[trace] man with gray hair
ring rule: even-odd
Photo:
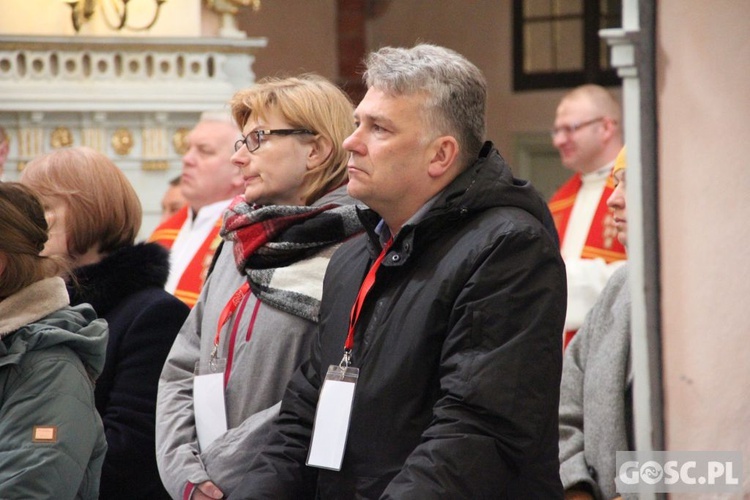
[[[264,449],[249,465],[247,475],[232,498],[562,498],[558,457],[558,406],[562,351],[560,333],[565,316],[566,282],[552,219],[543,199],[528,182],[517,180],[491,142],[484,142],[486,83],[483,74],[459,53],[429,44],[409,48],[384,48],[368,56],[365,76],[368,91],[354,113],[356,128],[343,144],[350,151],[348,192],[369,207],[359,213],[367,233],[344,244],[332,258],[325,279],[318,335],[308,359],[291,379]]]

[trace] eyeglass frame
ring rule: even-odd
[[[258,150],[262,143],[261,137],[269,135],[280,135],[284,136],[305,134],[310,135],[317,135],[316,132],[306,129],[264,129],[254,130],[243,136],[242,139],[237,140],[234,145],[234,151],[238,152],[243,144],[247,147],[248,152],[252,153]],[[257,144],[253,149],[250,149],[250,145],[248,142],[249,137],[254,134],[255,135]]]
[[[587,127],[595,123],[600,122],[606,119],[606,117],[602,116],[590,120],[579,123],[574,123],[570,125],[563,125],[558,127],[554,127],[550,130],[550,134],[552,138],[556,137],[558,134],[562,133],[566,136],[570,136],[574,134],[579,130],[583,128]]]

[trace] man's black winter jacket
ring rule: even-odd
[[[514,179],[500,154],[487,142],[478,160],[443,191],[422,221],[402,227],[378,271],[357,323],[352,365],[360,368],[342,469],[338,472],[304,466],[319,392],[328,367],[341,362],[352,305],[364,277],[382,247],[373,229],[380,218],[371,210],[360,214],[368,233],[343,245],[332,259],[325,278],[319,335],[310,358],[290,381],[268,447],[250,466],[250,471],[231,498],[404,498],[427,499],[562,498],[558,458],[558,407],[562,352],[561,341],[566,303],[566,278],[551,218],[544,201],[528,183]]]

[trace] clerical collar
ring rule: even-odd
[[[581,175],[582,182],[593,182],[600,181],[606,178],[611,175],[612,169],[614,165],[614,160],[597,170]]]

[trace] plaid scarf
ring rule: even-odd
[[[261,300],[294,315],[317,322],[324,274],[330,256],[337,245],[363,230],[354,205],[329,204],[317,207],[305,206],[257,206],[248,204],[242,196],[237,196],[225,213],[221,236],[227,241],[233,242],[234,257],[239,273],[247,275],[251,290]],[[283,268],[284,278],[273,280],[276,273]]]

